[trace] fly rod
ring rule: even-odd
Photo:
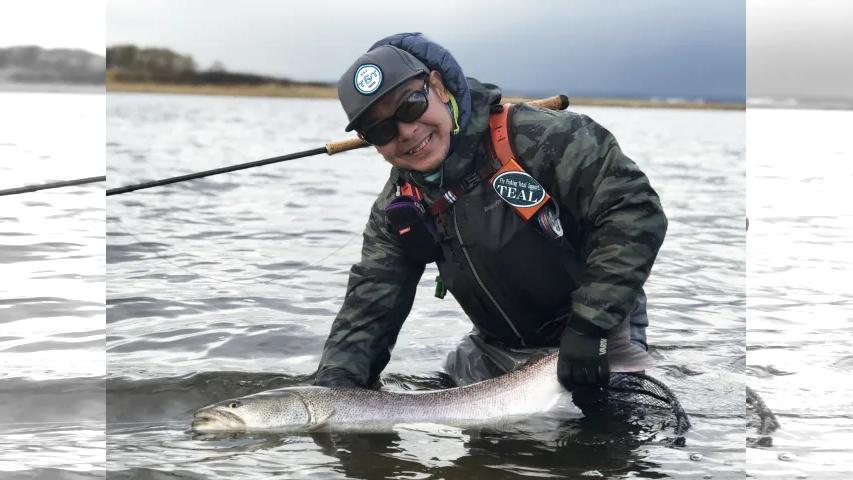
[[[79,185],[98,182],[102,182],[106,180],[106,176],[98,176],[72,180],[52,182],[44,184],[27,186],[8,189],[0,190],[0,196],[5,196],[31,192],[42,190]]]
[[[353,138],[345,140],[328,143],[325,146],[300,152],[225,167],[168,178],[108,189],[106,195],[109,196],[201,178],[285,161],[312,156],[324,153],[331,155],[369,146],[370,144],[359,138]],[[569,106],[569,99],[565,94],[552,97],[522,103],[524,103],[554,110],[563,110]]]

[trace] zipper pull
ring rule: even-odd
[[[436,284],[435,293],[435,297],[440,299],[444,298],[447,292],[446,288],[444,284],[443,280],[440,275],[435,278]]]

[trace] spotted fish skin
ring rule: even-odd
[[[276,389],[217,403],[197,410],[192,427],[197,432],[273,431],[278,432],[346,431],[379,432],[391,431],[399,424],[429,423],[463,427],[503,424],[543,412],[553,407],[565,392],[556,380],[556,355],[551,354],[512,373],[464,387],[433,391],[399,393],[358,388],[335,388],[311,386]]]

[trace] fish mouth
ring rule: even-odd
[[[209,409],[211,410],[201,410],[195,414],[191,426],[193,430],[201,432],[208,431],[227,431],[244,430],[246,425],[243,419],[233,413],[221,410]]]

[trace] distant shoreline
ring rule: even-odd
[[[849,100],[813,100],[807,99],[803,100],[787,99],[768,99],[764,98],[754,99],[751,98],[746,101],[749,109],[770,109],[793,110],[815,110],[838,111],[849,111],[853,110],[853,101]]]
[[[6,83],[0,82],[0,93],[73,93],[96,94],[105,94],[105,84],[72,84],[50,83]]]
[[[276,84],[256,85],[203,85],[173,84],[138,82],[120,82],[108,80],[106,84],[107,92],[136,93],[152,93],[198,95],[243,96],[266,97],[313,98],[337,98],[337,93],[335,87],[329,87],[306,85],[280,85]]]
[[[117,82],[108,78],[106,85],[106,92],[127,93],[153,93],[172,94],[271,97],[300,98],[315,98],[336,99],[338,94],[334,86],[298,85],[279,85],[275,84],[259,85],[190,85],[132,82]],[[679,101],[626,99],[614,98],[587,98],[570,96],[572,106],[603,106],[641,108],[666,108],[720,110],[745,110],[746,105],[738,103],[719,103]],[[521,101],[525,98],[510,96],[505,99],[511,101]]]

